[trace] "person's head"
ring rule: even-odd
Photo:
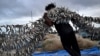
[[[45,7],[46,12],[47,11],[48,11],[56,7],[57,6],[53,3],[51,3],[49,4]]]

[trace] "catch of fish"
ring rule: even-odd
[[[50,33],[54,33],[53,28],[52,30],[53,25],[51,28],[49,27],[45,24],[44,25],[44,21],[41,17],[40,19],[34,22],[31,22],[27,24],[21,25],[4,25],[0,26],[0,56],[31,56],[31,55],[35,50],[38,46],[38,43],[43,40],[43,36],[44,38],[45,34]],[[61,14],[66,14],[70,13],[68,14],[73,15],[73,17],[69,17],[69,15],[68,15],[65,17],[72,18],[71,20],[73,20],[72,22],[74,23],[76,28],[79,27],[78,31],[79,30],[83,30],[89,33],[90,34],[92,34],[90,35],[94,37],[99,36],[100,38],[99,33],[100,35],[100,28],[98,28],[98,31],[91,23],[93,22],[100,23],[100,19],[99,17],[95,18],[97,17],[93,18],[94,17],[81,16],[75,12],[73,12],[67,11],[67,13],[63,13]],[[54,15],[50,15],[50,17],[56,16]],[[63,12],[62,9],[61,12]],[[57,18],[59,17],[58,15]]]

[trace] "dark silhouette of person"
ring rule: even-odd
[[[61,7],[56,7],[56,5],[52,3],[51,3],[49,4],[45,7],[46,13],[44,13],[43,17],[45,21],[45,25],[46,23],[49,27],[53,25],[54,25],[60,37],[61,41],[62,44],[64,49],[72,56],[81,56],[80,50],[76,39],[74,30],[73,29],[69,23],[67,22],[72,19],[70,19],[71,17],[71,16],[73,13],[69,10],[62,7],[60,8]]]

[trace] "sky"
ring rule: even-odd
[[[100,17],[100,0],[0,0],[0,25],[13,24],[25,24],[29,22],[30,21],[34,21],[42,17],[42,16],[45,11],[44,9],[47,4],[51,3],[55,3],[58,7],[60,6],[68,8],[73,11],[75,11],[81,15],[85,16]]]

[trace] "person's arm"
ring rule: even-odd
[[[52,26],[53,24],[53,22],[47,17],[47,13],[44,13],[43,17],[45,21],[45,24],[49,26]]]

